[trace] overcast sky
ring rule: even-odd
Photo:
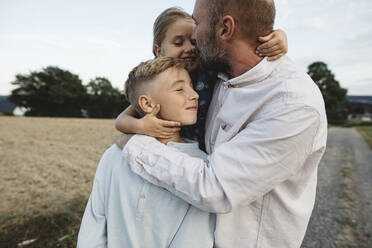
[[[98,76],[108,78],[116,88],[122,89],[126,76],[130,69],[141,61],[152,58],[152,25],[157,15],[167,7],[180,6],[191,14],[195,1],[167,0],[138,0],[132,1],[120,0],[0,0],[0,95],[8,95],[12,88],[10,82],[14,80],[17,73],[28,73],[51,65],[66,69],[80,76],[84,84]],[[324,61],[335,74],[337,79],[348,91],[348,95],[372,95],[372,0],[276,0],[277,12],[276,27],[286,30],[289,40],[289,56],[305,69],[314,61]]]

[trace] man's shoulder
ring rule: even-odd
[[[321,93],[318,87],[315,83],[302,67],[299,66],[292,60],[289,57],[285,56],[280,64],[276,67],[271,76],[273,80],[277,82],[279,87],[279,92],[284,103],[289,104],[295,104],[304,105],[312,107],[316,109],[322,109],[324,106],[324,101]]]

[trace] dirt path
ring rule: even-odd
[[[354,129],[348,128],[334,128],[329,130],[327,150],[319,167],[318,178],[317,198],[314,211],[302,247],[305,248],[311,248],[318,247],[322,248],[333,247],[372,247],[372,151],[368,146],[360,135]]]

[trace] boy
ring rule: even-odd
[[[129,247],[133,248],[142,247],[150,248],[173,247],[213,247],[213,235],[215,224],[215,216],[195,208],[166,190],[146,182],[131,171],[119,147],[113,145],[103,155],[97,169],[93,185],[93,189],[86,207],[78,237],[78,247]],[[140,64],[130,72],[125,87],[126,96],[140,116],[150,113],[155,113],[162,119],[180,122],[183,125],[191,125],[196,122],[198,99],[197,93],[193,90],[191,80],[187,72],[183,61],[175,58],[161,57]],[[186,143],[178,133],[170,139],[158,139],[163,143],[174,149],[187,153],[191,156],[206,159],[206,154],[199,150],[197,143]]]

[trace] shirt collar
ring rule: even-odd
[[[231,79],[228,79],[227,75],[222,73],[219,73],[217,77],[221,79],[225,86],[235,87],[239,87],[239,84],[244,83],[245,85],[248,84],[252,84],[263,81],[265,79],[270,75],[273,71],[283,60],[285,56],[282,57],[274,61],[268,61],[266,57],[255,66],[251,69],[239,76]]]

